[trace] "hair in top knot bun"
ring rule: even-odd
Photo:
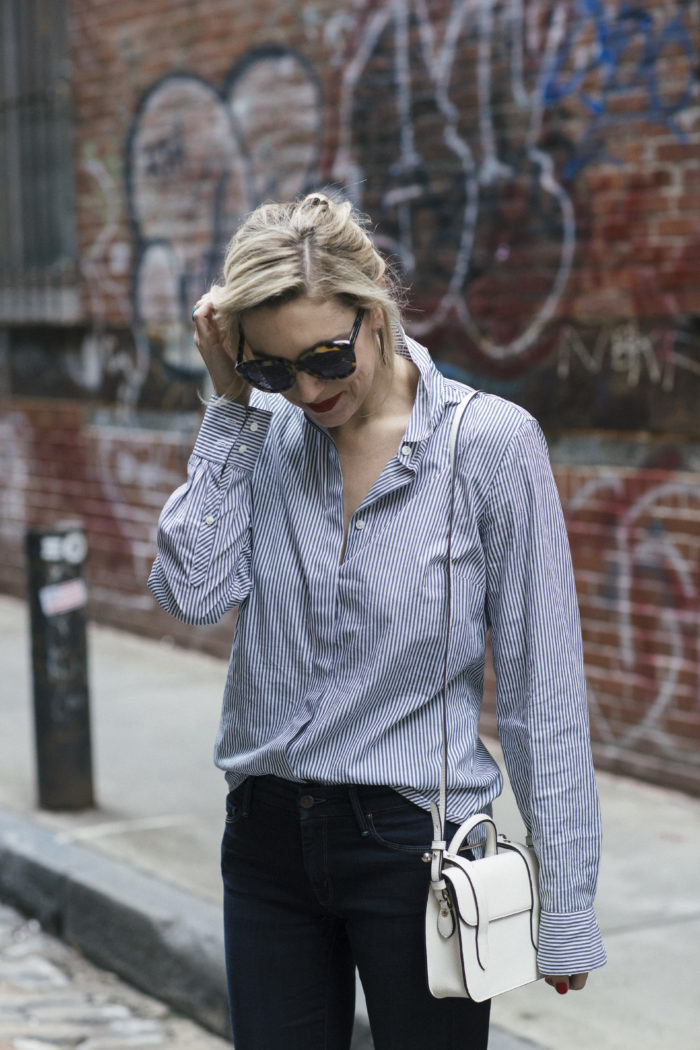
[[[274,306],[304,296],[320,301],[339,300],[355,308],[380,308],[384,321],[381,341],[385,360],[390,360],[401,331],[400,294],[386,263],[375,247],[366,229],[367,221],[357,213],[350,202],[335,191],[316,191],[295,202],[264,204],[254,210],[241,225],[228,246],[223,271],[223,284],[212,286],[211,297],[230,346],[237,344],[239,320],[244,312],[262,306]]]
[[[330,203],[329,198],[324,195],[316,193],[307,195],[302,202],[302,207],[308,206],[329,208]]]

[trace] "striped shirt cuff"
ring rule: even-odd
[[[213,396],[207,407],[192,454],[200,458],[222,465],[229,464],[237,469],[250,472],[254,469],[265,439],[272,416],[271,412],[219,398]]]
[[[546,975],[568,975],[588,972],[606,965],[606,956],[597,922],[592,908],[585,911],[570,913],[556,913],[542,912],[540,916],[539,932],[538,965],[540,972]]]

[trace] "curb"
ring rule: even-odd
[[[0,808],[0,895],[21,910],[37,918],[43,926],[83,952],[85,956],[221,1036],[230,1038],[220,909],[118,861],[59,840],[61,836]]]

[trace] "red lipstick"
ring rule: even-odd
[[[324,413],[329,411],[334,408],[341,396],[341,392],[327,400],[314,403],[305,403],[304,407],[314,413]]]

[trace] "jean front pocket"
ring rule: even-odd
[[[248,815],[250,804],[252,781],[247,779],[227,795],[226,802],[225,829],[232,828]]]
[[[227,796],[224,830],[221,842],[221,865],[225,881],[227,877],[227,871],[237,864],[239,856],[247,852],[247,831],[250,821],[246,819],[249,814],[250,791],[246,790],[245,782]]]
[[[240,808],[234,803],[229,804],[227,800],[225,820],[225,827],[228,828],[234,826],[241,818],[241,813]]]
[[[363,813],[366,830],[374,841],[389,849],[409,854],[420,855],[430,850],[432,839],[432,820],[429,814],[411,802],[397,795],[397,802],[389,806],[382,806]]]

